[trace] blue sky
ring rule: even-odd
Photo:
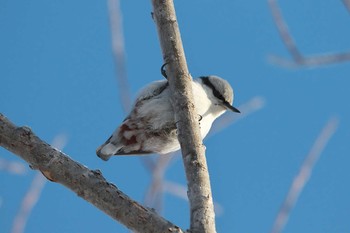
[[[222,206],[223,212],[217,216],[217,232],[269,232],[278,210],[302,162],[321,130],[331,117],[336,116],[339,120],[339,127],[322,154],[306,187],[303,191],[285,229],[285,233],[299,232],[338,233],[350,232],[348,217],[350,213],[349,187],[346,183],[350,174],[350,122],[349,94],[350,78],[350,62],[314,68],[288,69],[269,63],[267,56],[274,54],[288,58],[288,54],[277,32],[266,1],[225,0],[221,1],[196,0],[175,2],[183,42],[190,72],[194,77],[204,75],[215,74],[227,79],[235,89],[235,105],[239,107],[257,96],[264,98],[265,104],[263,108],[229,126],[222,131],[205,140],[207,158],[215,201]],[[0,4],[0,81],[0,111],[18,125],[29,125],[40,138],[50,142],[59,134],[65,134],[68,140],[63,152],[92,169],[100,169],[106,178],[135,200],[142,202],[151,178],[138,157],[115,157],[106,163],[95,156],[95,150],[125,117],[120,103],[111,44],[107,4],[105,1],[17,1],[3,0]],[[302,52],[307,55],[350,51],[350,14],[340,1],[325,0],[321,1],[282,1],[280,5],[290,30]],[[54,183],[47,183],[28,221],[25,232],[127,232],[124,227],[62,186]],[[151,18],[151,1],[122,1],[122,8],[127,70],[131,92],[134,98],[139,89],[151,81],[162,79],[159,70],[162,60],[155,26]],[[15,175],[0,170],[0,226],[3,232],[10,232],[13,220],[35,173],[28,168],[25,175]],[[186,229],[189,225],[188,204],[180,198],[165,194],[163,216]],[[176,158],[166,173],[166,179],[181,184],[186,184],[182,161]],[[0,158],[20,162],[18,158],[0,147]]]

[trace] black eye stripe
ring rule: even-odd
[[[223,101],[223,102],[227,102],[227,100],[222,96],[220,92],[218,92],[214,86],[210,81],[208,77],[199,77],[202,79],[203,83],[204,84],[209,87],[212,91],[214,96],[219,99]]]

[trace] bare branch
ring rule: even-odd
[[[322,55],[312,56],[305,58],[305,57],[297,62],[275,55],[269,55],[268,60],[269,58],[269,61],[278,65],[288,68],[297,68],[302,66],[309,67],[313,67],[325,65],[336,64],[344,62],[350,61],[350,53],[340,53],[338,54],[326,54]]]
[[[162,208],[162,196],[163,192],[164,174],[166,170],[171,162],[175,157],[173,153],[168,155],[164,155],[160,156],[156,159],[155,166],[150,169],[149,171],[151,172],[152,176],[152,180],[146,193],[145,200],[144,202],[146,206],[151,206],[159,213],[161,212]]]
[[[293,58],[293,60],[297,63],[302,62],[303,58],[296,45],[294,41],[294,40],[289,32],[288,27],[283,18],[282,15],[281,11],[277,3],[277,0],[268,0],[268,3],[270,7],[271,11],[279,33],[286,47],[290,53]]]
[[[277,5],[277,0],[267,0],[275,23],[282,40],[286,47],[292,57],[292,60],[286,59],[279,56],[273,55],[269,55],[269,61],[278,65],[283,66],[289,68],[296,68],[302,66],[311,67],[331,64],[345,62],[350,61],[350,52],[341,53],[333,54],[329,54],[309,56],[305,57],[299,50],[290,32],[289,32],[287,24],[283,18],[282,13],[278,4]],[[343,0],[344,5],[350,10],[350,0]]]
[[[216,232],[215,227],[215,216],[211,190],[208,171],[203,144],[199,131],[198,117],[196,114],[193,98],[191,79],[187,66],[176,17],[174,6],[172,0],[152,0],[154,17],[156,23],[164,60],[167,64],[167,72],[172,98],[172,102],[175,113],[175,120],[177,123],[177,128],[179,133],[178,138],[181,146],[183,159],[188,185],[188,195],[190,203],[190,213],[191,217],[190,232],[195,233]]]
[[[280,233],[283,229],[296,202],[300,194],[311,175],[314,166],[318,160],[322,152],[330,139],[335,132],[337,128],[338,124],[338,118],[331,118],[320,134],[316,140],[308,155],[306,157],[302,165],[298,174],[294,179],[289,191],[279,211],[272,228],[271,233]]]
[[[0,159],[0,170],[6,171],[10,173],[18,175],[22,175],[26,173],[26,167],[21,163],[12,161],[8,161],[4,159]]]
[[[174,232],[184,232],[178,227],[164,219],[151,210],[144,207],[124,194],[114,185],[106,181],[99,170],[94,171],[77,162],[40,139],[27,127],[17,127],[4,116],[0,113],[0,146],[16,154],[29,163],[32,168],[39,170],[49,179],[54,182],[60,183],[70,189],[82,198],[94,205],[101,210],[114,219],[117,220],[132,230],[139,232],[153,233]]]
[[[28,217],[29,217],[32,210],[39,198],[42,190],[46,182],[45,178],[42,174],[38,172],[33,179],[32,183],[29,190],[26,194],[21,204],[20,210],[18,214],[16,216],[13,223],[12,229],[11,233],[20,233],[24,232]]]
[[[108,8],[109,12],[110,26],[112,38],[112,46],[117,74],[116,76],[117,78],[120,95],[121,100],[124,112],[128,112],[130,108],[131,104],[131,98],[127,76],[125,61],[124,41],[124,37],[122,23],[122,14],[120,8],[120,4],[119,0],[108,0]]]
[[[342,0],[343,3],[349,12],[350,12],[350,0]]]
[[[163,185],[163,192],[169,193],[186,201],[188,201],[187,192],[187,190],[185,186],[174,182],[169,181],[165,181]],[[223,211],[223,207],[219,204],[220,203],[214,202],[214,207],[216,215],[220,215]]]

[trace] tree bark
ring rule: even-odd
[[[176,16],[174,6],[172,0],[152,0],[154,19],[157,25],[157,29],[164,60],[167,64],[166,69],[172,95],[172,102],[175,113],[175,119],[177,123],[178,137],[181,147],[188,185],[188,194],[190,205],[190,212],[191,216],[190,231],[193,233],[216,232],[215,227],[215,216],[212,197],[208,171],[205,154],[205,148],[203,145],[199,129],[199,119],[194,105],[191,81],[193,81],[189,73],[187,66]]]
[[[117,188],[114,184],[107,182],[99,170],[90,170],[85,166],[73,160],[68,156],[54,148],[39,138],[27,127],[17,127],[4,116],[0,112],[0,146],[16,154],[29,163],[30,167],[41,171],[45,177],[54,182],[60,183],[70,189],[82,198],[94,205],[101,210],[130,229],[137,232],[157,233],[172,232],[176,232],[183,233],[184,231],[177,226],[164,219],[153,211],[143,206],[131,199]]]

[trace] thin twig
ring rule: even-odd
[[[127,77],[126,67],[126,63],[124,45],[124,37],[122,19],[122,14],[120,8],[120,4],[119,0],[108,0],[108,6],[110,23],[110,27],[112,38],[112,47],[115,63],[117,74],[116,76],[117,78],[120,95],[120,97],[124,112],[128,112],[130,108],[131,104],[131,98],[129,85]]]
[[[343,3],[347,10],[350,12],[350,0],[342,0]]]
[[[44,176],[39,172],[37,172],[33,179],[29,189],[24,198],[21,204],[19,212],[16,215],[13,223],[11,232],[14,233],[23,233],[28,219],[31,213],[33,208],[39,199],[40,197],[41,192],[46,182],[46,180]]]
[[[278,213],[271,231],[271,233],[280,233],[283,229],[296,203],[301,192],[305,186],[311,175],[312,171],[322,152],[336,130],[338,125],[338,118],[332,118],[326,125],[316,140],[308,155],[306,157],[303,163],[300,168],[299,172],[293,181],[289,191]]]
[[[2,170],[13,174],[20,175],[24,175],[27,171],[26,167],[21,163],[12,161],[8,161],[4,159],[0,159],[0,170]]]
[[[284,19],[280,8],[276,0],[267,0],[275,23],[283,43],[284,43],[286,48],[292,57],[292,60],[286,59],[275,55],[271,55],[268,57],[269,61],[278,65],[283,66],[289,68],[295,68],[303,66],[306,67],[312,67],[344,62],[350,61],[350,52],[339,53],[333,54],[329,54],[309,56],[304,56],[299,50],[290,32],[289,32],[287,24]],[[350,10],[350,0],[343,0],[344,5]]]
[[[140,158],[143,165],[146,168],[147,172],[148,170],[151,174],[154,169],[155,169],[156,165],[156,162],[153,158],[152,160],[152,156],[141,156]]]
[[[166,155],[158,156],[155,163],[155,167],[150,170],[150,171],[152,175],[152,179],[148,189],[145,196],[144,202],[146,206],[150,206],[153,207],[159,214],[162,210],[162,195],[163,191],[164,175],[166,170],[175,157],[173,153],[172,154]]]
[[[287,68],[297,68],[302,66],[307,67],[314,67],[326,65],[337,64],[350,61],[350,53],[340,53],[338,54],[329,54],[321,55],[306,57],[301,61],[297,62],[275,55],[269,55],[268,58],[270,62]]]
[[[294,40],[289,32],[288,27],[283,18],[282,15],[280,8],[277,3],[277,0],[268,0],[268,3],[270,7],[272,15],[276,24],[279,33],[286,47],[290,53],[293,58],[293,60],[297,63],[301,62],[303,59],[303,57],[299,51]]]

